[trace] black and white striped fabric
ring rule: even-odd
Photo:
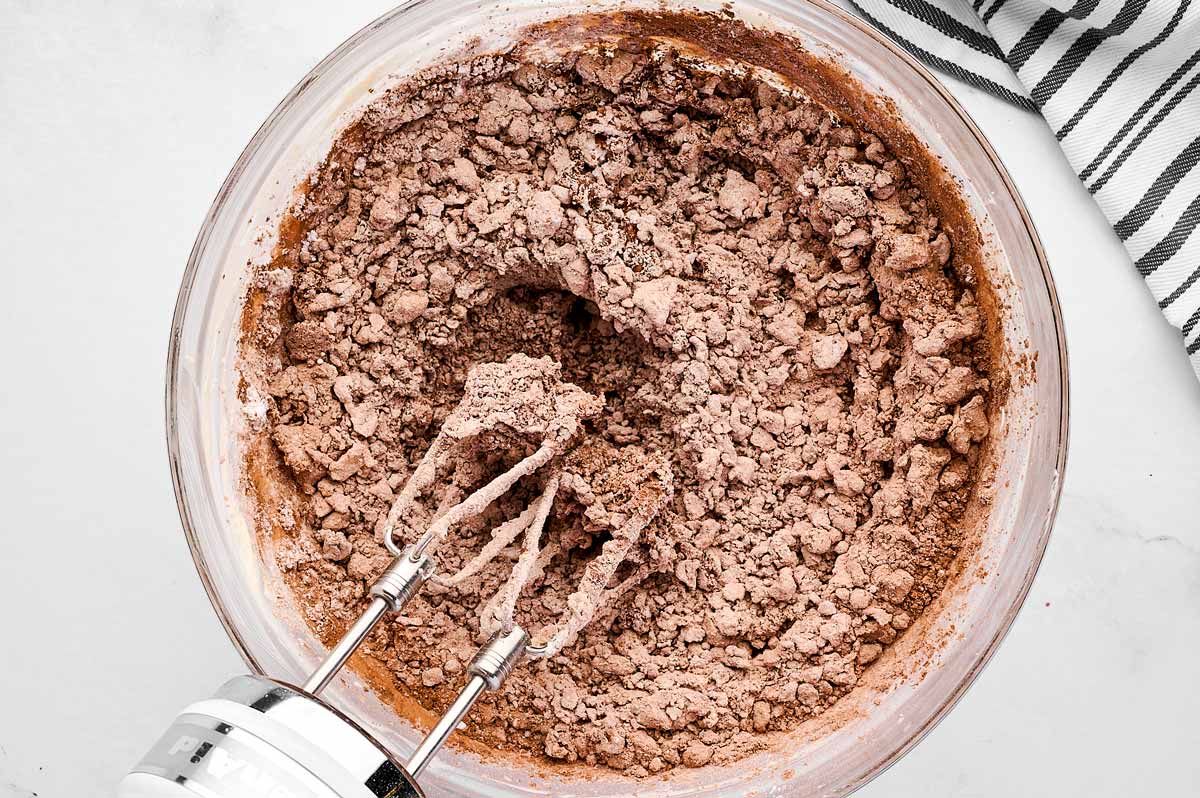
[[[861,16],[925,63],[1026,109],[1039,111],[1048,122],[1078,175],[1112,224],[1169,321],[1181,330],[1193,366],[1200,376],[1200,150],[1200,0],[852,0]]]

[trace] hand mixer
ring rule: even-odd
[[[416,780],[484,691],[499,689],[522,659],[550,656],[571,642],[599,609],[649,572],[644,564],[615,587],[609,586],[645,528],[672,497],[671,475],[664,461],[644,457],[634,463],[610,448],[585,444],[563,456],[580,432],[583,420],[599,413],[602,401],[559,379],[558,364],[517,354],[504,363],[477,365],[468,376],[463,399],[448,418],[393,504],[383,524],[383,543],[396,558],[368,590],[372,602],[300,688],[261,676],[243,675],[230,680],[211,698],[186,707],[150,751],[118,785],[118,798],[401,798],[424,795]],[[403,765],[355,722],[318,697],[386,614],[400,611],[430,579],[451,587],[470,578],[524,533],[524,541],[509,581],[482,607],[481,632],[492,635],[466,668],[467,684]],[[565,488],[588,505],[588,516],[608,524],[613,534],[584,569],[581,583],[568,600],[564,617],[537,642],[513,619],[518,596],[556,554],[539,542],[556,495]],[[515,442],[537,441],[533,452],[440,515],[414,543],[402,549],[397,528],[416,514],[416,499],[435,483],[440,469],[471,451],[511,449]],[[481,513],[521,480],[556,460],[562,461],[526,510],[495,527],[483,550],[450,577],[437,576],[433,554],[451,528]],[[605,507],[593,487],[606,479],[620,474],[632,488]]]

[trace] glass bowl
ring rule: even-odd
[[[678,768],[665,778],[636,781],[605,772],[576,773],[450,748],[427,770],[422,782],[433,795],[680,796],[841,796],[859,787],[911,748],[959,699],[990,657],[1016,616],[1042,556],[1056,510],[1067,444],[1067,363],[1061,317],[1050,272],[1026,209],[990,145],[954,99],[922,66],[870,28],[822,0],[701,1],[693,7],[739,19],[759,32],[785,34],[863,87],[927,146],[932,170],[951,175],[980,228],[980,260],[996,293],[1006,368],[1013,374],[998,426],[994,492],[944,594],[869,672],[869,678],[829,712],[732,767]],[[241,434],[254,407],[239,397],[238,350],[242,305],[255,264],[268,260],[280,217],[293,199],[295,187],[324,156],[333,140],[377,93],[413,71],[451,54],[505,49],[523,26],[572,14],[634,7],[662,9],[654,2],[415,0],[373,22],[320,62],[279,105],[242,153],[204,220],[183,279],[171,332],[166,399],[171,469],[183,525],[203,583],[230,636],[254,672],[298,683],[322,658],[323,648],[306,627],[256,529],[241,472]],[[328,688],[324,697],[365,726],[400,757],[411,750],[420,734],[349,671]],[[802,60],[792,40],[776,39],[774,58],[783,66]]]

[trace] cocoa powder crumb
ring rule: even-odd
[[[527,664],[468,719],[467,733],[492,746],[646,775],[731,761],[834,705],[939,593],[964,535],[961,518],[977,478],[990,384],[979,310],[935,214],[883,143],[793,91],[687,59],[668,47],[627,40],[616,48],[536,63],[496,55],[440,65],[376,100],[315,176],[299,215],[303,231],[288,270],[263,271],[259,285],[291,320],[255,329],[246,342],[275,369],[266,386],[270,435],[306,506],[267,508],[293,519],[275,550],[293,594],[315,630],[331,643],[360,612],[366,586],[391,560],[381,540],[389,507],[461,399],[471,369],[516,355],[551,359],[568,383],[601,402],[562,457],[563,486],[543,533],[548,556],[516,603],[517,620],[537,631],[559,620],[588,563],[597,559],[658,474],[669,474],[674,488],[651,496],[661,504],[603,590],[622,591],[556,656]],[[395,674],[396,682],[434,712],[445,709],[488,621],[485,606],[506,582],[519,553],[515,544],[459,584],[433,584],[371,637],[364,651]],[[463,449],[408,536],[533,450],[519,436]],[[496,526],[523,513],[547,486],[540,478],[524,480],[480,517],[450,530],[436,557],[447,574],[476,557]]]

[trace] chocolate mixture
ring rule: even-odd
[[[640,775],[733,760],[832,706],[940,592],[964,536],[963,515],[982,466],[990,363],[970,264],[960,262],[926,200],[882,141],[752,70],[730,71],[700,64],[665,46],[626,40],[614,49],[536,62],[494,55],[443,65],[388,92],[339,140],[298,209],[299,245],[258,276],[258,323],[247,334],[247,364],[264,371],[266,421],[295,498],[262,503],[279,564],[313,630],[331,644],[361,610],[366,586],[391,560],[380,540],[388,508],[462,396],[469,369],[520,354],[561,363],[561,377],[604,403],[584,422],[578,446],[604,452],[598,484],[614,496],[645,475],[610,464],[652,461],[674,481],[670,501],[642,532],[616,578],[624,589],[558,656],[524,665],[498,696],[485,698],[469,719],[467,734],[496,749],[528,751]],[[441,712],[462,682],[462,668],[479,643],[481,612],[506,581],[519,552],[515,544],[468,579],[430,587],[372,636],[364,651],[425,707]],[[543,536],[554,556],[518,598],[516,619],[534,632],[558,620],[583,571],[612,534],[589,518],[588,484],[554,503]],[[440,478],[408,536],[529,452],[516,445],[468,453]],[[535,474],[476,519],[452,530],[437,555],[442,572],[454,572],[484,549],[494,527],[522,513],[546,486]]]

